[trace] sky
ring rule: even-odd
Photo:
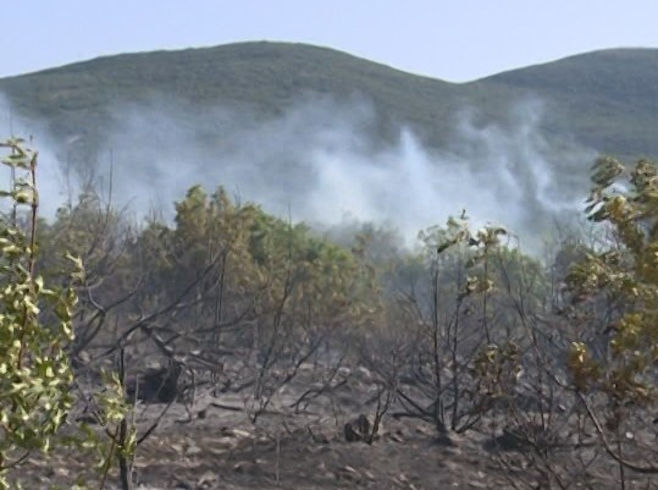
[[[367,0],[98,0],[0,0],[3,20],[0,31],[0,77],[15,75],[101,56],[129,52],[209,46],[249,40],[272,40],[310,43],[330,47],[414,73],[456,82],[471,80],[503,71],[593,50],[618,47],[658,47],[658,30],[654,27],[658,12],[658,2],[650,0],[603,1],[577,0],[451,0]]]

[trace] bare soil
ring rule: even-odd
[[[371,444],[345,441],[344,423],[362,412],[372,418],[374,407],[368,404],[367,376],[362,376],[359,383],[346,384],[329,396],[318,397],[302,412],[296,413],[288,407],[308,385],[303,380],[281,389],[266,412],[254,423],[249,419],[245,395],[240,393],[198,394],[193,405],[173,404],[152,436],[139,446],[135,463],[135,489],[319,489],[370,488],[374,489],[513,488],[550,488],[541,482],[520,452],[505,451],[506,465],[500,463],[501,448],[492,443],[492,434],[476,431],[451,436],[451,441],[439,440],[433,425],[418,419],[385,417],[378,438]],[[100,488],[89,456],[70,452],[55,451],[47,460],[37,454],[13,475],[21,480],[25,489],[70,488],[77,477],[85,477],[89,488]],[[579,488],[619,488],[617,468],[594,464],[588,470],[588,484]],[[165,404],[137,405],[138,422],[142,431],[152,422]],[[658,479],[644,477],[630,480],[628,488],[658,488]],[[119,488],[117,475],[112,472],[104,488]],[[570,458],[566,451],[557,458]]]

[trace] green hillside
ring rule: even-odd
[[[643,154],[658,155],[658,140],[654,136],[658,121],[658,50],[640,49],[609,50],[580,55],[545,64],[507,72],[470,83],[456,84],[410,74],[330,49],[300,44],[253,42],[207,48],[119,55],[101,58],[34,73],[0,80],[0,88],[20,115],[43,119],[58,139],[82,134],[81,142],[88,149],[93,149],[102,141],[114,106],[119,102],[136,102],[157,94],[206,107],[213,104],[250,108],[257,117],[280,114],[296,100],[309,94],[329,95],[340,101],[361,95],[371,102],[379,115],[372,135],[388,139],[396,137],[399,124],[403,123],[413,128],[427,145],[439,147],[450,141],[457,111],[465,108],[474,109],[479,122],[505,124],[514,101],[536,96],[545,103],[547,116],[542,123],[548,136],[568,136],[577,142],[601,151],[629,155]]]
[[[170,52],[164,51],[106,57],[31,74],[0,80],[0,91],[5,93],[20,113],[32,117],[44,117],[57,135],[83,134],[91,141],[101,138],[111,107],[118,102],[132,102],[142,100],[151,95],[163,95],[203,106],[210,104],[237,106],[246,105],[262,116],[281,114],[292,102],[309,93],[335,96],[339,100],[358,95],[366,95],[378,110],[379,133],[390,136],[396,134],[398,122],[411,122],[420,128],[427,128],[434,139],[440,137],[447,126],[444,120],[457,103],[453,95],[454,86],[445,82],[412,75],[329,49],[297,44],[258,42]]]
[[[579,142],[603,152],[642,155],[658,155],[658,140],[655,135],[658,124],[658,49],[613,49],[574,56],[550,63],[507,72],[484,79],[471,84],[486,92],[494,85],[531,92],[546,100],[553,101],[560,114],[560,120],[568,124]]]

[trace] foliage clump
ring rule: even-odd
[[[10,202],[0,217],[0,474],[4,473],[33,450],[48,450],[53,436],[65,420],[73,402],[70,392],[73,375],[67,353],[67,347],[73,339],[72,316],[78,298],[72,284],[83,276],[81,263],[69,254],[73,267],[69,275],[69,284],[61,288],[48,288],[42,277],[36,273],[36,214],[38,206],[38,194],[36,186],[37,153],[24,147],[22,140],[12,139],[0,144],[10,154],[2,158],[2,164],[9,169],[11,180],[9,189],[2,190],[0,194]],[[22,211],[28,207],[27,218]],[[8,483],[2,479],[0,487]]]
[[[620,439],[618,434],[631,433],[640,425],[648,423],[655,417],[658,389],[658,168],[655,162],[640,160],[630,170],[614,158],[601,158],[595,163],[592,179],[593,184],[587,209],[590,220],[605,225],[610,238],[597,249],[588,253],[583,261],[573,267],[567,278],[567,284],[577,306],[605,312],[600,333],[594,339],[580,338],[572,342],[567,361],[574,385],[609,454],[622,465],[644,473],[658,473],[655,461],[645,464],[629,460],[622,451]],[[656,456],[655,448],[649,453]]]
[[[616,159],[603,158],[597,161],[593,177],[594,186],[590,196],[589,219],[607,224],[611,233],[610,245],[602,250],[588,254],[585,260],[573,268],[568,278],[569,286],[579,301],[594,301],[598,298],[616,307],[608,324],[609,342],[604,357],[595,358],[582,343],[574,343],[570,359],[573,373],[581,390],[597,386],[621,403],[648,401],[655,396],[655,370],[658,363],[658,169],[654,163],[642,159],[628,173],[628,182],[619,186],[618,181],[626,170]]]
[[[21,139],[10,139],[0,143],[9,152],[1,161],[10,175],[9,189],[0,190],[0,195],[5,201],[0,217],[0,488],[9,488],[8,471],[21,465],[35,451],[47,452],[55,446],[59,449],[70,446],[96,451],[99,457],[99,472],[104,480],[117,455],[128,457],[134,449],[134,434],[125,441],[118,441],[119,428],[124,426],[127,410],[122,384],[115,374],[109,373],[105,376],[104,391],[90,394],[98,406],[98,421],[108,432],[108,439],[82,423],[62,437],[60,432],[79,400],[74,394],[75,377],[70,358],[75,339],[75,323],[78,306],[78,290],[87,280],[81,260],[68,252],[66,248],[60,250],[63,260],[53,260],[59,273],[38,260],[37,226],[43,223],[38,220],[39,197],[37,187],[37,152],[26,147]],[[47,286],[45,276],[52,285]]]

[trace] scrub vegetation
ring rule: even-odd
[[[479,114],[478,126],[492,125],[504,127],[512,122],[508,109],[524,97],[547,101],[549,118],[543,122],[543,131],[552,138],[571,138],[581,146],[620,156],[657,156],[658,150],[652,128],[656,126],[658,80],[655,69],[658,53],[652,49],[621,49],[600,51],[571,57],[542,65],[515,70],[467,83],[454,83],[407,73],[330,49],[302,44],[263,42],[248,42],[208,48],[116,55],[0,80],[0,90],[19,114],[43,122],[59,142],[79,138],[73,148],[67,147],[70,158],[78,157],[83,161],[100,148],[116,122],[114,110],[118,106],[150,101],[154,97],[188,103],[197,108],[217,107],[250,109],[252,120],[262,120],[279,116],[298,103],[300,95],[326,96],[329,100],[345,101],[354,96],[365,97],[373,106],[377,114],[376,123],[364,130],[376,141],[397,139],[400,125],[410,128],[426,146],[435,149],[449,146],[453,136],[455,116],[466,106]],[[221,137],[223,131],[201,126],[197,130]]]
[[[628,169],[613,158],[600,158],[593,168],[588,218],[598,225],[590,238],[566,235],[541,259],[523,254],[503,227],[471,228],[466,211],[419,234],[422,245],[413,250],[401,246],[394,232],[369,224],[351,233],[321,235],[305,225],[271,216],[255,203],[235,201],[225,190],[192,186],[176,206],[175,220],[169,223],[153,218],[137,226],[90,186],[48,222],[38,219],[37,155],[15,139],[3,144],[13,186],[6,190],[0,233],[2,279],[0,322],[0,470],[4,478],[29,488],[81,485],[97,488],[151,486],[197,488],[295,487],[437,488],[445,485],[524,488],[652,488],[658,477],[657,367],[658,363],[658,166],[644,159]]]

